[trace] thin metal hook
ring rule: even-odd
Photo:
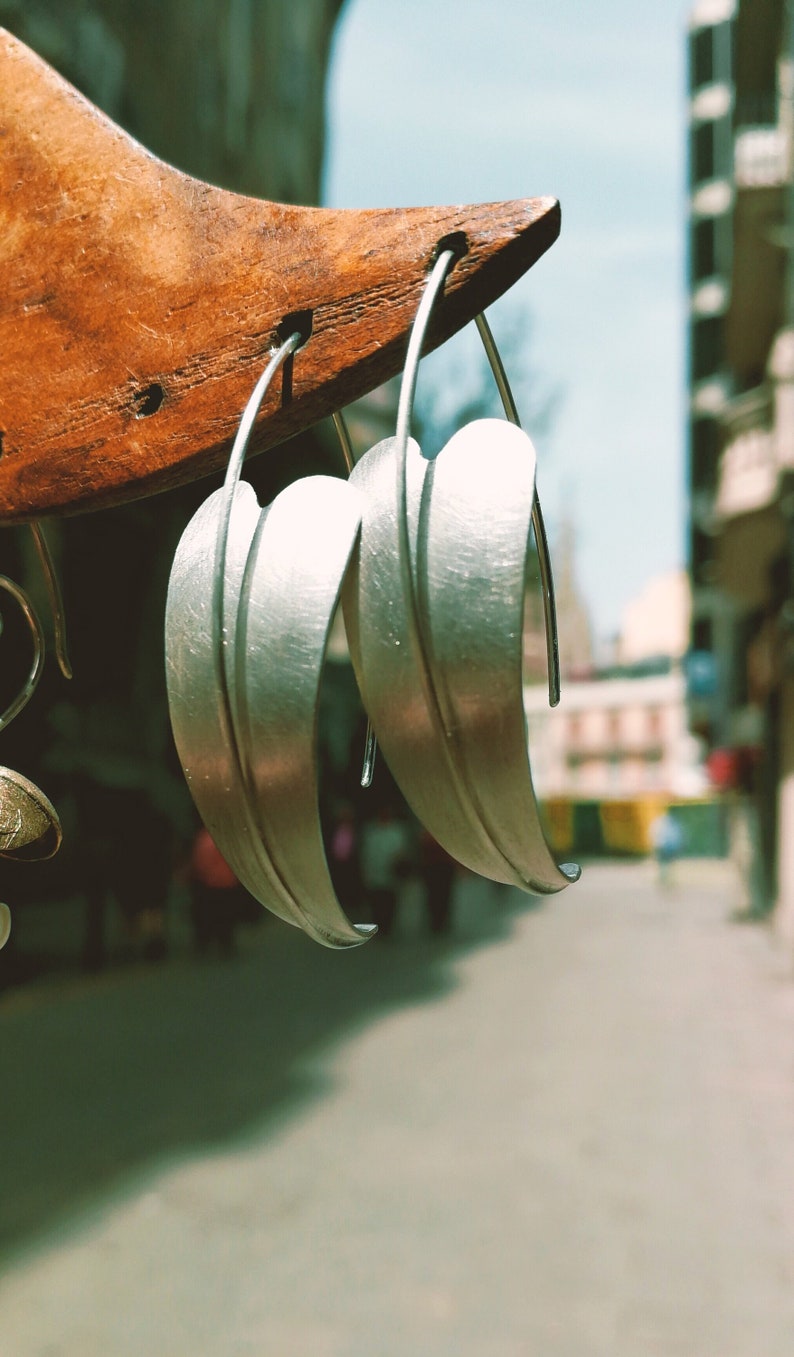
[[[408,616],[413,619],[415,637],[421,659],[420,668],[426,699],[440,728],[444,724],[438,696],[432,679],[425,632],[422,622],[412,559],[408,512],[407,467],[410,424],[421,353],[431,313],[448,274],[459,256],[453,249],[445,249],[438,254],[424,290],[410,334],[398,404],[395,440],[395,452],[399,557],[403,592],[408,604]],[[466,794],[459,768],[446,743],[442,745],[450,779],[463,799]]]
[[[371,721],[368,716],[365,740],[364,755],[360,780],[362,788],[368,789],[372,784],[377,753],[377,741]],[[338,411],[334,414],[333,419],[334,424],[340,444],[348,475],[349,476],[356,464],[348,428],[342,412]]]
[[[407,444],[410,433],[410,425],[421,353],[429,320],[438,295],[454,262],[459,258],[459,252],[452,249],[445,249],[438,254],[424,290],[410,334],[399,397],[396,426],[396,439],[399,464],[404,463]]]
[[[19,605],[30,628],[34,652],[32,665],[27,678],[16,697],[0,715],[0,730],[6,727],[24,708],[38,685],[43,670],[45,647],[43,629],[31,602],[24,590],[13,581],[4,575],[0,575],[0,587],[10,594]]]
[[[365,498],[357,580],[346,588],[345,604],[354,668],[391,771],[418,820],[453,857],[476,872],[541,895],[559,890],[569,879],[551,854],[533,784],[522,697],[523,621],[536,459],[530,438],[508,420],[481,419],[460,428],[431,462],[413,438],[408,442],[406,468],[410,567],[421,611],[413,615],[400,539],[395,439],[386,439],[363,458],[350,478]]]
[[[223,485],[223,496],[219,511],[216,540],[212,606],[213,626],[218,642],[214,657],[216,682],[221,701],[219,711],[223,735],[234,763],[236,773],[243,784],[245,777],[235,723],[225,654],[228,642],[224,589],[227,549],[231,516],[235,495],[248,445],[257,415],[273,379],[280,367],[302,344],[303,338],[299,332],[294,332],[275,351],[249,397],[235,437]]]
[[[343,457],[348,475],[352,472],[355,465],[355,458],[347,424],[341,411],[337,411],[332,417],[334,425],[340,444]]]
[[[551,559],[546,531],[538,494],[536,489],[532,513],[532,521],[538,552],[544,612],[550,706],[555,707],[559,704],[561,692],[558,631],[556,605]],[[480,313],[475,320],[502,402],[507,420],[520,428],[521,424],[503,364],[492,333],[484,315]]]
[[[52,556],[41,526],[38,522],[32,521],[29,525],[44,578],[53,619],[56,658],[61,672],[65,678],[72,679],[73,672],[68,653],[66,634],[65,612],[62,595]]]

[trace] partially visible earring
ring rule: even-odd
[[[41,789],[29,779],[11,769],[0,767],[0,857],[26,861],[36,861],[49,858],[57,852],[62,840],[61,824],[56,810]]]
[[[0,767],[0,857],[31,861],[49,858],[59,849],[62,838],[61,825],[57,813],[47,797],[34,783],[12,769]],[[33,646],[33,655],[30,670],[18,693],[0,716],[0,729],[5,728],[26,706],[38,684],[44,663],[44,639],[40,623],[26,592],[6,576],[0,576],[0,588],[11,596],[21,609],[30,630]],[[7,942],[11,929],[11,913],[6,903],[0,903],[0,949]]]
[[[528,436],[506,421],[479,421],[456,434],[433,462],[426,460],[408,434],[422,340],[433,301],[455,259],[449,251],[436,262],[412,332],[401,391],[396,436],[377,445],[359,461],[350,480],[361,489],[364,503],[360,546],[342,596],[352,658],[363,699],[388,765],[416,815],[448,852],[479,873],[539,894],[559,890],[580,874],[574,865],[557,866],[546,845],[528,763],[522,692],[522,633],[526,568],[535,503],[535,454]],[[551,697],[558,695],[556,629],[552,588],[544,593],[549,640]],[[539,551],[546,551],[545,532],[537,538]]]

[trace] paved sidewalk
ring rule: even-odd
[[[257,931],[231,964],[183,961],[12,998],[0,1007],[3,1192],[0,1207],[0,1355],[6,1357],[451,1357],[790,1357],[794,1350],[794,971],[766,928],[729,923],[731,881],[723,864],[680,864],[677,885],[662,893],[648,866],[597,864],[566,894],[532,908],[517,894],[466,881],[454,940],[430,942],[414,909],[404,915],[397,939],[344,955],[326,953],[277,923]]]

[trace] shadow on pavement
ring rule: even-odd
[[[455,931],[441,939],[427,937],[421,914],[409,898],[394,938],[341,954],[328,951],[272,919],[247,933],[235,959],[197,961],[184,954],[157,965],[112,970],[97,978],[72,978],[14,991],[0,1005],[1,1154],[4,1171],[0,1208],[0,1257],[13,1255],[76,1213],[95,1206],[153,1163],[214,1148],[258,1133],[295,1114],[331,1087],[333,1045],[386,1011],[440,998],[457,984],[454,963],[464,952],[508,936],[515,916],[541,904],[513,890],[466,877],[458,884]]]

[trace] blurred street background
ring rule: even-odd
[[[237,1356],[403,1357],[409,1351],[444,1357],[523,1357],[541,1350],[553,1357],[789,1357],[794,1329],[794,983],[791,964],[769,931],[728,920],[735,883],[724,862],[681,862],[664,888],[650,864],[592,864],[576,887],[543,904],[469,877],[458,880],[452,933],[431,939],[418,893],[406,890],[394,937],[345,955],[329,953],[274,920],[242,936],[237,959],[176,957],[159,967],[116,967],[101,977],[51,979],[15,992],[2,1011],[3,1189],[0,1200],[2,1351],[5,1357]]]

